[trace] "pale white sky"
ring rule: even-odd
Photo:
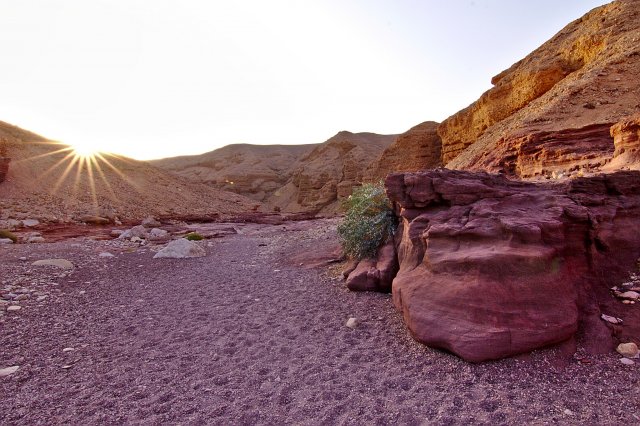
[[[425,120],[440,121],[471,103],[490,87],[490,78],[527,54],[573,20],[606,1],[591,0],[539,0],[534,2],[513,0],[237,0],[0,0],[0,119],[43,135],[72,144],[83,144],[141,159],[207,152],[230,143],[281,144],[320,143],[340,130],[400,133]]]

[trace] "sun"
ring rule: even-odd
[[[73,153],[76,157],[85,158],[92,158],[101,152],[101,149],[96,145],[89,142],[75,142],[70,144]]]

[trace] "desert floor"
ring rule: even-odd
[[[388,294],[352,294],[333,270],[326,267],[309,269],[304,261],[335,243],[335,221],[321,220],[276,225],[227,225],[237,231],[203,242],[208,256],[191,259],[152,259],[159,246],[142,246],[117,240],[99,241],[84,237],[42,244],[0,246],[0,287],[21,295],[20,309],[0,315],[0,368],[19,366],[17,372],[0,378],[0,424],[356,424],[631,424],[640,422],[640,371],[638,365],[623,366],[615,353],[591,357],[562,355],[560,349],[539,351],[530,355],[476,365],[419,344],[410,337]],[[76,265],[72,271],[32,265],[33,260],[64,257]],[[357,317],[358,325],[353,329],[344,326],[349,317]],[[99,256],[106,251],[115,257]]]

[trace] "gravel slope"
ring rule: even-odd
[[[639,364],[624,366],[614,354],[582,360],[561,360],[553,350],[477,366],[416,343],[410,338],[388,295],[351,293],[325,270],[308,270],[291,264],[292,253],[311,252],[335,239],[335,223],[327,220],[280,225],[237,225],[240,233],[208,241],[206,258],[152,260],[154,248],[83,239],[36,245],[0,246],[1,288],[18,283],[32,291],[29,299],[20,301],[21,310],[0,315],[0,368],[19,365],[19,371],[0,379],[0,424],[362,424],[628,424],[640,421]],[[32,260],[63,256],[78,266],[69,273],[50,267],[31,267]],[[360,321],[355,330],[344,326],[351,315]],[[97,256],[104,250],[116,254],[112,259]]]

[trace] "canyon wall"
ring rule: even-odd
[[[608,325],[600,319],[601,314],[629,318],[628,307],[611,296],[609,288],[624,281],[630,271],[636,270],[640,247],[640,172],[623,172],[553,184],[540,184],[512,181],[503,176],[442,169],[424,172],[391,174],[386,180],[387,192],[401,220],[397,243],[399,269],[392,285],[393,299],[413,336],[427,345],[448,350],[467,360],[475,362],[506,357],[572,339],[580,330],[586,347],[595,352],[612,350],[614,339],[633,339],[640,330],[640,317],[630,321],[627,328]]]

